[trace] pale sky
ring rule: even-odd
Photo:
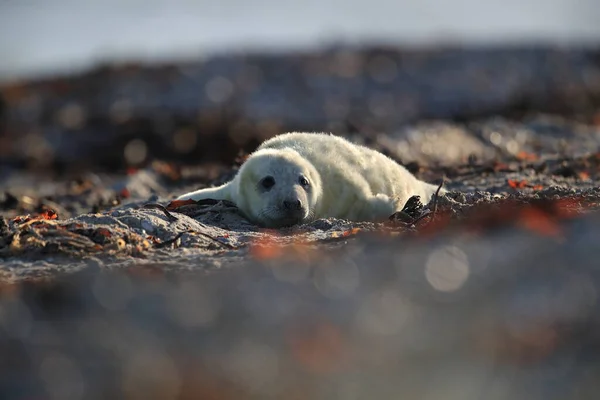
[[[317,0],[282,1],[274,0],[0,0],[0,79],[87,67],[100,59],[134,59],[207,54],[242,49],[281,49],[314,47],[338,41],[350,42],[376,40],[405,44],[448,42],[485,43],[496,42],[539,41],[558,43],[582,41],[600,43],[600,0]]]

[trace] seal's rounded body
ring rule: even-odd
[[[179,200],[191,199],[198,200],[207,198],[228,200],[234,202],[247,218],[258,224],[269,227],[280,227],[309,221],[314,219],[332,217],[358,221],[382,221],[400,209],[411,196],[419,195],[423,202],[429,202],[438,187],[419,180],[406,169],[385,155],[363,146],[354,144],[343,138],[329,134],[293,132],[279,135],[264,142],[249,156],[232,181],[216,188],[203,189],[180,196]]]

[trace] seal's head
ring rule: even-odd
[[[320,176],[312,164],[302,157],[296,151],[289,149],[262,149],[252,154],[245,162],[236,176],[237,206],[248,218],[265,227],[274,228],[289,226],[308,221],[314,213],[315,207],[322,192]]]

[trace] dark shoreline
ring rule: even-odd
[[[357,48],[341,46],[326,51],[282,54],[242,54],[217,56],[201,61],[149,66],[137,64],[105,66],[74,75],[0,86],[0,92],[5,99],[4,122],[0,137],[4,144],[0,157],[18,165],[36,163],[60,170],[75,168],[122,170],[130,164],[123,156],[123,149],[131,140],[140,139],[147,145],[148,161],[155,159],[187,163],[208,162],[231,164],[241,148],[249,152],[267,137],[289,130],[328,131],[339,134],[379,132],[390,133],[421,121],[442,120],[463,123],[494,117],[503,117],[518,121],[532,114],[551,114],[586,123],[594,122],[600,102],[600,49],[554,46],[467,48],[398,49],[388,46]],[[171,141],[178,132],[180,139],[179,147]]]

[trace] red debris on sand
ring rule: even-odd
[[[494,161],[492,168],[495,172],[510,171],[512,170],[508,164],[496,161],[495,163]]]
[[[27,215],[17,216],[11,220],[16,224],[21,224],[30,222],[34,222],[48,220],[54,220],[58,218],[57,214],[54,210],[48,209],[35,216]]]
[[[589,173],[585,171],[582,171],[578,173],[578,178],[582,180],[588,180],[590,179],[590,175]]]
[[[108,229],[104,228],[98,228],[96,231],[96,233],[103,236],[107,238],[110,238],[112,235],[110,231]]]
[[[510,179],[507,179],[507,183],[511,188],[516,189],[514,190],[519,189],[530,188],[534,190],[542,190],[544,186],[540,185],[532,185],[530,184],[525,180],[518,181]]]
[[[585,211],[584,198],[571,198],[556,200],[540,200],[528,202],[520,202],[512,199],[504,200],[499,203],[477,205],[460,216],[454,215],[451,209],[441,209],[437,213],[433,213],[419,221],[417,225],[419,237],[426,237],[438,234],[444,229],[452,227],[478,233],[508,226],[515,226],[527,229],[541,235],[560,238],[562,234],[560,222],[577,216]]]
[[[527,151],[519,151],[521,152],[517,153],[516,158],[521,161],[537,161],[539,158],[540,157],[535,154],[526,152]]]
[[[58,218],[58,216],[56,212],[50,209],[47,209],[38,216],[42,219],[49,220],[54,220]]]
[[[124,188],[119,191],[119,193],[120,197],[125,198],[129,198],[131,196],[130,191],[126,188]]]
[[[345,231],[342,234],[342,236],[346,237],[356,235],[359,231],[360,233],[360,228],[352,228],[352,229]]]
[[[520,181],[516,181],[511,179],[507,179],[507,182],[510,187],[514,189],[519,189],[528,187],[527,186],[527,182],[524,180]]]
[[[189,199],[191,200],[174,200],[169,203],[166,207],[167,210],[172,211],[180,207],[187,205],[196,204],[196,201]]]
[[[27,222],[32,219],[30,215],[26,215],[24,216],[18,216],[13,218],[12,221],[14,223],[18,224],[22,223]]]

